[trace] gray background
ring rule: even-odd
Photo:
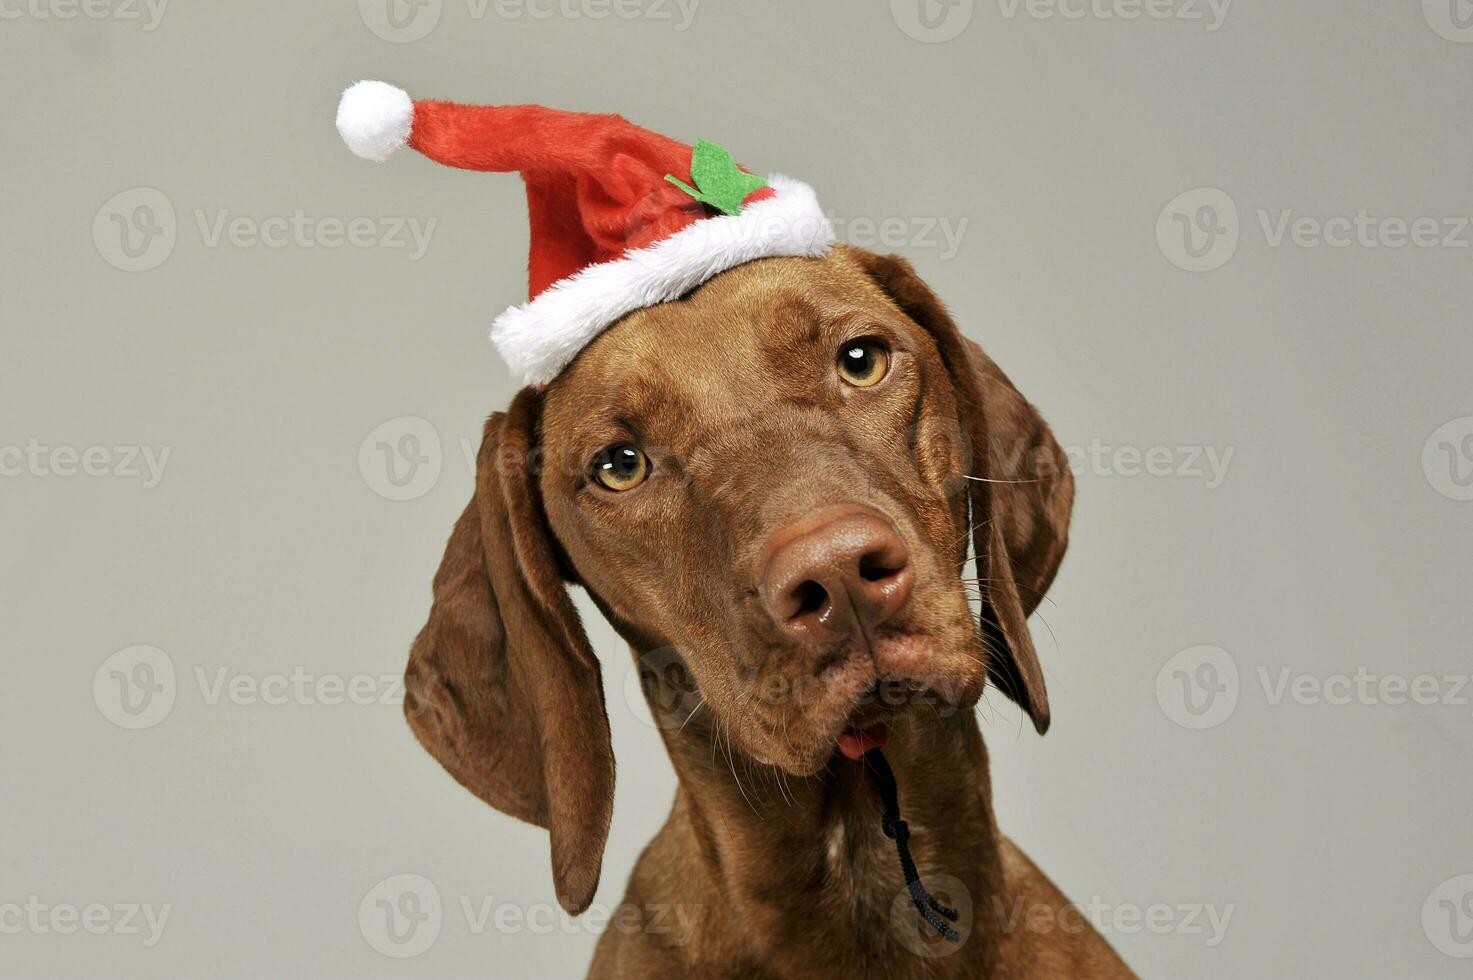
[[[1078,453],[1081,485],[1069,558],[1035,626],[1054,704],[1055,729],[1040,740],[996,694],[983,706],[1000,823],[1078,903],[1100,905],[1111,940],[1144,976],[1467,976],[1473,913],[1449,913],[1473,891],[1473,692],[1444,675],[1469,674],[1471,503],[1452,476],[1473,470],[1472,232],[1443,248],[1272,242],[1282,211],[1324,222],[1338,215],[1438,219],[1440,239],[1473,211],[1473,33],[1450,26],[1448,2],[1235,2],[1215,31],[1204,2],[1168,19],[1054,15],[1001,0],[930,7],[934,31],[918,21],[916,3],[699,3],[688,23],[673,4],[561,0],[562,10],[442,0],[395,34],[381,0],[213,4],[72,8],[66,0],[6,0],[1,26],[0,450],[37,448],[1,478],[0,927],[6,906],[171,905],[162,938],[33,927],[0,931],[0,973],[13,976],[575,976],[597,938],[583,923],[475,928],[461,907],[546,911],[553,900],[544,834],[490,811],[454,784],[413,742],[395,706],[210,694],[218,678],[367,678],[376,696],[402,668],[447,531],[472,489],[462,444],[514,389],[484,335],[494,313],[523,297],[526,230],[519,180],[440,168],[408,152],[380,167],[352,158],[331,126],[338,90],[359,77],[387,78],[420,96],[616,111],[663,133],[720,140],[749,165],[810,180],[850,241],[905,252]],[[605,670],[620,782],[599,902],[615,904],[638,852],[666,815],[674,781],[656,734],[629,705],[627,653],[581,597]],[[443,901],[439,938],[416,958],[386,957],[365,936],[358,910],[397,874],[423,875]],[[115,651],[154,646],[176,673],[149,728],[120,728]],[[1436,678],[1432,705],[1391,703],[1375,684],[1343,705],[1275,692],[1283,671],[1335,691],[1338,677]],[[374,243],[265,246],[248,233],[301,210],[304,224],[371,218]],[[1192,273],[1177,219],[1216,201],[1217,249]],[[389,485],[378,443],[414,449],[426,460],[402,492]],[[435,223],[424,254],[376,240],[391,218]],[[158,485],[128,474],[127,446],[171,451]],[[130,260],[115,220],[168,229]],[[1233,916],[1217,944],[1184,910],[1209,905]],[[1162,935],[1114,914],[1170,906]],[[66,448],[94,452],[94,471],[68,476]],[[1191,455],[1233,453],[1219,481]],[[1131,462],[1159,446],[1154,476]],[[222,212],[242,233],[213,237]],[[930,224],[964,230],[954,248]]]

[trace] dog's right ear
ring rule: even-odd
[[[1051,718],[1044,677],[1026,622],[1054,578],[1066,548],[1075,485],[1064,454],[1043,419],[980,348],[963,335],[943,305],[904,258],[842,246],[836,251],[859,267],[902,312],[930,334],[950,375],[964,433],[970,443],[968,484],[974,551],[985,588],[981,621],[991,649],[987,670],[999,688],[1026,711],[1040,735],[1048,729]]]
[[[595,893],[612,810],[614,764],[599,667],[559,573],[532,474],[537,395],[524,389],[505,413],[488,419],[478,457],[475,495],[455,526],[434,581],[430,619],[413,643],[406,672],[405,714],[417,738],[457,781],[494,808],[549,830],[554,880],[559,902],[573,915],[585,910]]]

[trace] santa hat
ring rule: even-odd
[[[345,91],[337,111],[337,129],[355,155],[380,163],[403,144],[442,164],[472,170],[521,173],[526,186],[530,227],[529,301],[506,310],[494,320],[490,338],[511,367],[527,384],[546,385],[602,330],[634,310],[676,299],[730,267],[769,256],[823,256],[835,236],[809,185],[777,174],[764,179],[739,168],[722,147],[701,140],[690,146],[635,126],[619,116],[568,112],[534,105],[476,106],[413,99],[403,90],[379,81],[360,81]]]

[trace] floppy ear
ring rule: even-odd
[[[494,415],[487,421],[478,457],[475,495],[455,526],[435,579],[429,620],[412,645],[406,675],[405,716],[420,742],[458,782],[495,808],[549,830],[554,881],[560,904],[573,915],[585,910],[595,894],[612,810],[614,764],[599,667],[560,576],[531,473],[536,396],[526,389],[515,398],[506,415]]]
[[[1063,453],[1043,419],[977,345],[963,337],[943,305],[904,258],[845,249],[898,306],[933,337],[953,382],[962,426],[970,442],[969,483],[974,549],[984,587],[982,627],[991,649],[988,672],[998,687],[1026,711],[1040,735],[1049,727],[1050,715],[1045,683],[1026,622],[1051,583],[1065,552],[1075,484]]]

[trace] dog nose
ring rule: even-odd
[[[846,635],[856,623],[867,630],[893,617],[909,596],[913,580],[907,547],[890,521],[868,507],[850,507],[828,515],[816,525],[786,528],[775,535],[760,578],[759,593],[772,620],[780,627],[804,639],[823,640]]]

